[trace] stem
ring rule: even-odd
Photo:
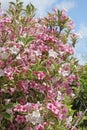
[[[19,130],[19,123],[17,126],[17,130]]]
[[[79,117],[75,124],[72,128],[71,130],[73,130],[73,128],[77,126],[80,121],[81,121],[83,117],[86,113],[87,111],[87,107],[83,113],[80,118]]]

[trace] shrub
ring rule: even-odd
[[[52,13],[48,13],[47,17],[41,18],[34,18],[36,9],[31,3],[27,5],[25,9],[23,7],[23,3],[18,0],[16,0],[16,3],[11,2],[7,13],[2,13],[0,17],[0,129],[5,130],[36,130],[71,130],[76,130],[76,121],[78,120],[78,116],[73,117],[74,110],[72,108],[72,103],[74,99],[75,99],[79,92],[80,86],[80,74],[81,68],[78,64],[78,61],[73,57],[74,51],[74,47],[76,43],[78,35],[72,31],[74,24],[72,20],[67,16],[66,10],[58,10],[54,9]]]

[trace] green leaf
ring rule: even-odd
[[[3,112],[2,114],[4,119],[11,120],[11,115],[6,112]]]
[[[35,39],[32,37],[28,37],[30,38],[27,38],[25,42],[26,44]]]
[[[83,120],[87,120],[87,116],[85,116],[84,115]]]
[[[15,6],[15,3],[13,2],[9,2],[10,4]]]
[[[48,72],[46,71],[48,70],[44,67],[42,66],[38,68],[38,71]]]
[[[13,103],[9,103],[11,104],[4,105],[4,107],[2,108],[7,109],[11,108],[15,105]]]

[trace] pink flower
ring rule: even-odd
[[[22,98],[20,100],[20,104],[23,105],[26,103],[26,100]]]
[[[62,120],[64,119],[63,115],[64,114],[60,113],[59,112],[58,117],[61,121]]]
[[[57,11],[57,8],[55,8],[57,7],[53,8],[53,10],[56,14]]]
[[[72,39],[78,39],[79,38],[79,34],[77,33],[72,33],[71,36]]]
[[[77,115],[79,119],[82,115],[82,112],[80,110],[77,114]]]
[[[45,130],[43,125],[41,124],[40,124],[36,126],[35,129],[36,130]]]
[[[75,29],[74,28],[74,23],[71,19],[68,24],[68,28],[71,30]]]
[[[1,59],[0,62],[0,69],[4,64],[4,63]]]
[[[69,46],[68,51],[69,54],[74,54],[74,48],[71,46]]]
[[[54,114],[58,115],[59,111],[55,105],[51,103],[48,103],[47,106],[47,108],[53,112]]]
[[[22,107],[21,112],[27,112],[28,111],[28,107],[25,105],[23,106]]]
[[[8,130],[14,130],[15,129],[15,125],[13,123],[9,126]]]
[[[9,79],[12,80],[13,80],[14,68],[13,69],[10,65],[8,68],[7,66],[4,70],[4,72]]]
[[[14,108],[15,113],[16,111],[19,112],[27,112],[28,110],[28,109],[27,105],[23,105],[19,104]]]
[[[11,94],[14,93],[14,92],[16,89],[17,88],[10,87],[8,90]]]
[[[71,83],[72,85],[72,83],[76,78],[74,74],[71,74],[67,79],[70,85]]]
[[[66,18],[67,20],[67,14],[65,9],[63,9],[62,12],[61,16],[61,20],[64,21]]]
[[[80,83],[80,82],[77,82],[76,84],[79,88],[81,84]]]
[[[16,111],[19,112],[22,110],[22,105],[19,104],[13,109],[16,113]]]
[[[67,86],[69,87],[66,87],[66,91],[67,95],[72,95],[73,91],[71,87]]]
[[[16,119],[15,119],[19,124],[25,122],[25,120],[24,116],[17,115]]]
[[[43,80],[45,78],[46,74],[46,73],[42,71],[37,71],[39,72],[34,72],[34,74],[36,74],[39,80]]]
[[[53,104],[51,103],[47,103],[47,108],[50,110],[52,110],[53,106]]]
[[[76,127],[72,127],[72,129],[70,130],[77,130],[77,128]]]
[[[28,80],[23,80],[19,82],[19,84],[22,89],[24,93],[27,93],[28,89],[28,85],[29,87],[28,82],[29,84]]]
[[[56,101],[54,101],[54,105],[58,108],[60,109],[62,106],[62,104],[60,102]]]

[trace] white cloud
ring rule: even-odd
[[[83,38],[87,37],[87,26],[83,24],[80,24],[80,26],[78,31],[79,35],[80,33],[82,37]]]
[[[64,8],[68,10],[69,10],[75,7],[76,6],[74,1],[64,1],[59,4],[55,6],[59,9],[63,9]]]

